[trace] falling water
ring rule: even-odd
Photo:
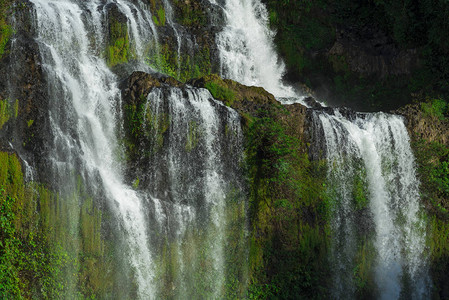
[[[148,189],[152,195],[155,223],[164,233],[161,243],[169,239],[169,244],[175,245],[171,250],[172,258],[164,263],[180,269],[164,285],[172,287],[170,292],[161,287],[159,297],[164,298],[171,296],[176,298],[197,297],[201,294],[206,298],[219,299],[224,297],[226,278],[232,277],[238,278],[238,274],[231,274],[227,271],[226,260],[234,258],[226,256],[226,251],[243,250],[241,265],[237,268],[245,273],[245,253],[242,244],[233,249],[227,240],[235,234],[246,231],[245,221],[233,225],[229,223],[236,217],[234,209],[245,211],[243,197],[233,191],[242,190],[240,165],[242,158],[242,134],[240,130],[240,118],[238,114],[213,99],[207,90],[170,88],[155,89],[150,93],[145,107],[146,129],[150,133],[150,145],[146,145],[143,150],[152,152],[147,175]],[[192,256],[192,248],[202,254]],[[240,279],[245,285],[245,278]]]
[[[60,1],[34,0],[38,25],[38,41],[49,84],[50,106],[50,117],[54,138],[54,150],[51,159],[57,177],[61,178],[59,183],[61,187],[74,184],[70,174],[77,169],[77,164],[81,164],[80,172],[86,172],[85,182],[93,181],[101,184],[126,233],[130,264],[135,271],[139,294],[142,299],[151,295],[153,280],[152,260],[149,248],[146,224],[141,201],[135,191],[123,184],[122,168],[116,159],[117,141],[118,108],[121,104],[115,77],[102,59],[96,56],[96,45],[91,46],[85,23],[92,21],[89,25],[99,35],[105,29],[99,25],[105,21],[99,6],[95,7],[92,2],[87,8],[70,1]],[[124,11],[131,9],[124,4],[120,4]]]
[[[77,182],[74,172],[79,173],[94,198],[107,198],[107,204],[115,214],[126,248],[122,259],[128,259],[128,265],[137,287],[137,296],[141,299],[200,297],[224,298],[229,279],[245,275],[245,247],[242,241],[246,230],[245,204],[241,195],[240,165],[242,157],[242,136],[238,114],[213,99],[207,90],[156,89],[148,97],[144,122],[152,140],[152,163],[145,166],[141,172],[150,178],[138,191],[126,183],[119,139],[122,134],[122,103],[117,76],[111,72],[102,56],[108,35],[107,20],[109,6],[113,3],[126,18],[130,43],[137,61],[143,60],[148,44],[157,45],[157,34],[148,8],[140,2],[117,1],[63,1],[33,0],[37,29],[37,38],[48,83],[50,107],[49,117],[54,138],[51,158],[54,184],[61,187],[61,192],[74,190]],[[226,253],[240,248],[239,275],[233,274],[229,267],[231,256]],[[240,281],[244,286],[246,279],[241,277]],[[236,238],[229,239],[234,234],[241,234]],[[164,117],[165,123],[157,123]]]
[[[417,298],[427,298],[429,282],[425,252],[425,224],[420,217],[419,196],[418,189],[419,183],[416,177],[414,158],[410,147],[408,134],[401,118],[397,116],[380,113],[374,114],[356,114],[345,118],[337,108],[330,114],[319,112],[314,113],[315,127],[321,129],[324,135],[326,159],[328,158],[330,191],[335,201],[333,205],[333,228],[334,234],[332,263],[334,267],[334,294],[338,298],[354,297],[357,287],[356,280],[369,280],[369,270],[363,274],[358,273],[363,265],[373,264],[373,276],[375,284],[375,292],[383,299],[397,299],[402,296]],[[408,280],[408,287],[403,286]]]
[[[268,13],[264,5],[258,0],[253,1],[237,0],[226,0],[224,7],[227,20],[225,28],[219,34],[217,38],[217,44],[219,51],[221,67],[221,75],[226,78],[232,79],[247,85],[261,86],[278,97],[297,97],[292,88],[283,84],[282,77],[285,72],[285,67],[274,49],[273,38],[273,33],[268,26]],[[215,0],[210,2],[215,4]]]

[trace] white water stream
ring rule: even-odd
[[[352,270],[356,269],[357,235],[364,235],[367,240],[371,239],[366,231],[374,231],[373,244],[375,249],[374,268],[374,278],[381,299],[398,299],[403,292],[417,299],[429,297],[429,277],[425,252],[425,224],[420,215],[419,194],[419,182],[416,177],[414,160],[407,131],[400,117],[381,113],[373,114],[358,114],[353,121],[345,117],[336,108],[332,115],[318,112],[314,114],[316,125],[324,131],[326,154],[329,167],[329,181],[334,190],[333,198],[336,202],[333,206],[334,253],[332,259],[335,263],[334,290],[336,298],[354,297],[355,285]],[[368,211],[363,218],[359,218],[363,211],[354,207],[354,193],[363,186],[366,190]],[[411,283],[408,291],[403,290],[403,283],[409,279]],[[356,186],[356,180],[361,180],[361,185]]]

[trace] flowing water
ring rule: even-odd
[[[283,83],[282,78],[285,72],[285,66],[275,51],[273,42],[274,34],[268,27],[268,12],[264,5],[258,0],[254,1],[236,0],[227,0],[223,6],[226,16],[226,26],[219,34],[217,38],[221,67],[221,75],[226,78],[232,79],[249,86],[261,86],[278,97],[297,97],[293,89]]]
[[[126,183],[119,139],[122,134],[121,98],[116,75],[110,71],[103,57],[107,33],[108,5],[113,3],[126,18],[131,47],[137,60],[143,60],[148,43],[157,44],[158,37],[148,8],[139,2],[118,1],[63,1],[33,0],[37,30],[37,38],[48,83],[53,150],[51,156],[53,179],[62,192],[69,192],[77,187],[76,173],[81,174],[84,183],[97,199],[104,198],[115,215],[124,240],[123,259],[127,259],[137,287],[137,297],[141,299],[154,299],[162,297],[184,298],[188,295],[195,298],[203,294],[210,298],[221,298],[225,291],[227,268],[225,255],[227,220],[244,213],[244,204],[233,190],[241,190],[239,164],[242,153],[239,116],[214,100],[206,90],[169,90],[166,98],[159,89],[149,95],[147,115],[157,119],[166,116],[169,135],[162,152],[148,168],[152,181],[138,191]],[[227,208],[226,201],[231,200],[238,204],[233,215]],[[233,151],[233,160],[223,158],[225,151]],[[161,270],[177,268],[177,274],[168,272],[161,274]],[[162,256],[163,250],[169,248],[171,259]],[[245,222],[241,222],[240,230],[245,231]]]
[[[157,53],[160,38],[149,7],[143,1],[111,0],[32,0],[38,42],[48,87],[50,109],[48,117],[51,124],[51,177],[62,193],[72,193],[76,188],[79,175],[94,199],[105,202],[114,215],[115,229],[122,246],[118,252],[128,269],[123,271],[136,290],[136,297],[141,299],[184,298],[220,299],[226,297],[241,298],[248,283],[247,256],[247,217],[241,166],[243,158],[243,137],[238,114],[213,99],[206,89],[162,87],[153,89],[145,101],[143,120],[146,144],[140,151],[142,162],[132,173],[125,167],[122,141],[124,137],[122,103],[118,77],[107,65],[104,52],[108,43],[108,20],[112,5],[124,16],[133,59],[141,69],[150,48]],[[425,255],[425,226],[420,215],[418,182],[408,136],[401,117],[385,114],[346,114],[337,109],[313,112],[315,143],[322,143],[323,156],[328,160],[329,193],[334,201],[332,207],[332,252],[329,260],[333,269],[333,297],[338,298],[356,298],[360,282],[368,282],[373,295],[381,299],[427,298],[430,284]],[[273,48],[273,33],[268,27],[268,12],[260,1],[227,0],[219,1],[210,0],[211,5],[220,5],[226,14],[225,26],[216,38],[222,76],[250,85],[262,86],[279,98],[295,98],[300,101],[294,90],[281,81],[286,69]],[[164,0],[166,21],[177,40],[178,74],[183,30],[176,23],[170,1]],[[230,294],[230,290],[240,290],[240,294]]]
[[[314,112],[315,127],[322,131],[325,153],[329,168],[328,178],[333,205],[333,254],[330,260],[334,268],[334,293],[337,298],[355,297],[358,284],[363,280],[373,283],[372,293],[383,299],[397,299],[401,297],[420,299],[429,297],[429,280],[425,252],[425,224],[420,215],[419,196],[419,183],[416,177],[414,160],[407,131],[400,117],[383,113],[343,115],[337,108],[331,114],[320,112]]]

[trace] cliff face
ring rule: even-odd
[[[415,140],[423,139],[430,143],[436,142],[444,145],[449,146],[449,120],[443,115],[436,114],[432,107],[432,103],[426,102],[408,105],[393,112],[404,116],[407,120],[406,124],[409,131],[410,136]]]
[[[229,298],[294,298],[301,294],[306,298],[329,297],[329,267],[330,238],[329,195],[326,190],[327,167],[319,150],[310,148],[316,139],[322,139],[312,128],[311,110],[299,104],[282,106],[272,95],[260,87],[249,87],[213,74],[219,67],[215,36],[223,24],[222,9],[206,0],[170,1],[171,11],[161,0],[148,1],[159,36],[156,44],[148,43],[147,64],[166,74],[135,72],[136,56],[130,40],[127,16],[114,3],[103,7],[107,14],[105,48],[99,55],[121,81],[119,87],[122,107],[114,107],[124,124],[117,125],[123,153],[113,153],[123,162],[125,182],[138,194],[151,189],[155,197],[168,198],[161,207],[175,215],[193,193],[201,219],[178,247],[174,242],[182,226],[161,214],[159,219],[147,213],[151,228],[172,228],[153,236],[158,252],[154,263],[159,268],[160,296],[166,298],[182,295],[178,255],[182,252],[193,261],[198,253],[207,258],[188,267],[200,286],[194,286],[213,298],[215,280],[206,276],[212,265],[210,241],[223,232],[200,230],[204,224],[209,224],[207,195],[179,184],[182,200],[175,203],[175,193],[162,193],[181,181],[187,186],[200,186],[195,179],[203,177],[206,167],[220,161],[224,179],[235,185],[224,192],[232,201],[226,202],[224,229],[227,242],[225,268],[231,274],[225,279],[226,289],[237,291]],[[1,227],[1,239],[11,245],[7,253],[0,251],[3,261],[9,261],[11,273],[0,273],[0,280],[11,277],[22,284],[7,287],[0,295],[56,298],[80,293],[86,297],[136,298],[138,290],[126,258],[120,258],[122,223],[115,222],[113,210],[105,203],[106,195],[101,192],[92,201],[96,188],[85,182],[83,171],[74,175],[76,189],[62,198],[49,166],[50,141],[54,140],[49,113],[49,88],[33,25],[31,4],[27,1],[15,1],[14,18],[6,19],[16,32],[7,40],[0,62],[0,93],[0,196],[1,212],[15,228]],[[293,82],[302,79],[317,90],[317,96],[337,93],[337,104],[349,94],[346,104],[363,107],[373,110],[379,107],[377,101],[412,77],[416,68],[421,67],[416,47],[400,48],[383,29],[356,28],[326,23],[329,11],[321,11],[313,5],[294,24],[304,23],[311,32],[302,31],[292,42],[295,48],[290,48],[281,29],[278,42],[291,68],[289,77]],[[435,111],[430,103],[407,106],[395,112],[407,118],[407,126],[413,141],[423,187],[424,201],[431,220],[431,261],[438,294],[443,298],[448,296],[447,275],[449,256],[447,171],[449,134],[447,112]],[[184,109],[192,114],[179,120],[169,108],[179,99],[197,100],[201,96],[213,111],[217,141],[207,149],[207,134],[198,125],[211,116],[199,116],[187,100]],[[168,154],[175,143],[182,152],[170,163],[183,162],[174,177],[169,176]],[[397,81],[368,100],[375,88],[390,81],[393,76]],[[145,211],[156,212],[160,207],[149,205],[154,199],[147,198]],[[286,6],[279,16],[297,13]],[[319,22],[301,19],[310,12]],[[243,145],[237,144],[239,129],[243,132]],[[161,168],[158,174],[147,171],[156,166]],[[27,255],[44,259],[26,260]],[[410,98],[408,92],[403,94],[406,103]],[[179,132],[171,131],[170,126],[177,127]],[[330,84],[320,90],[322,82]],[[349,116],[355,112],[341,110]],[[320,66],[314,74],[315,62]],[[246,158],[240,161],[241,150]],[[191,218],[185,213],[181,220]],[[205,162],[206,154],[213,158]],[[234,195],[240,189],[244,195]]]

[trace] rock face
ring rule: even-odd
[[[343,57],[348,66],[350,71],[364,76],[375,75],[381,78],[388,76],[403,75],[410,75],[413,69],[418,66],[418,57],[416,49],[410,49],[404,50],[400,49],[381,31],[370,28],[366,28],[359,32],[346,29],[337,29],[336,40],[334,44],[327,54],[331,61],[336,60],[340,57]]]
[[[8,111],[10,117],[8,121],[0,130],[0,148],[11,151],[15,151],[19,156],[38,169],[46,169],[45,154],[48,150],[44,141],[49,138],[49,131],[47,86],[41,63],[39,48],[34,38],[33,22],[30,11],[32,5],[27,1],[20,1],[24,5],[19,5],[15,14],[15,34],[6,46],[7,50],[0,61],[0,69],[5,71],[0,72],[0,100],[9,102]],[[46,180],[41,178],[43,182]]]
[[[421,108],[421,104],[412,104],[404,107],[393,112],[403,116],[407,119],[406,125],[410,136],[416,139],[423,139],[429,142],[437,142],[444,145],[449,146],[449,121],[447,118],[442,120],[436,116],[423,112]]]

